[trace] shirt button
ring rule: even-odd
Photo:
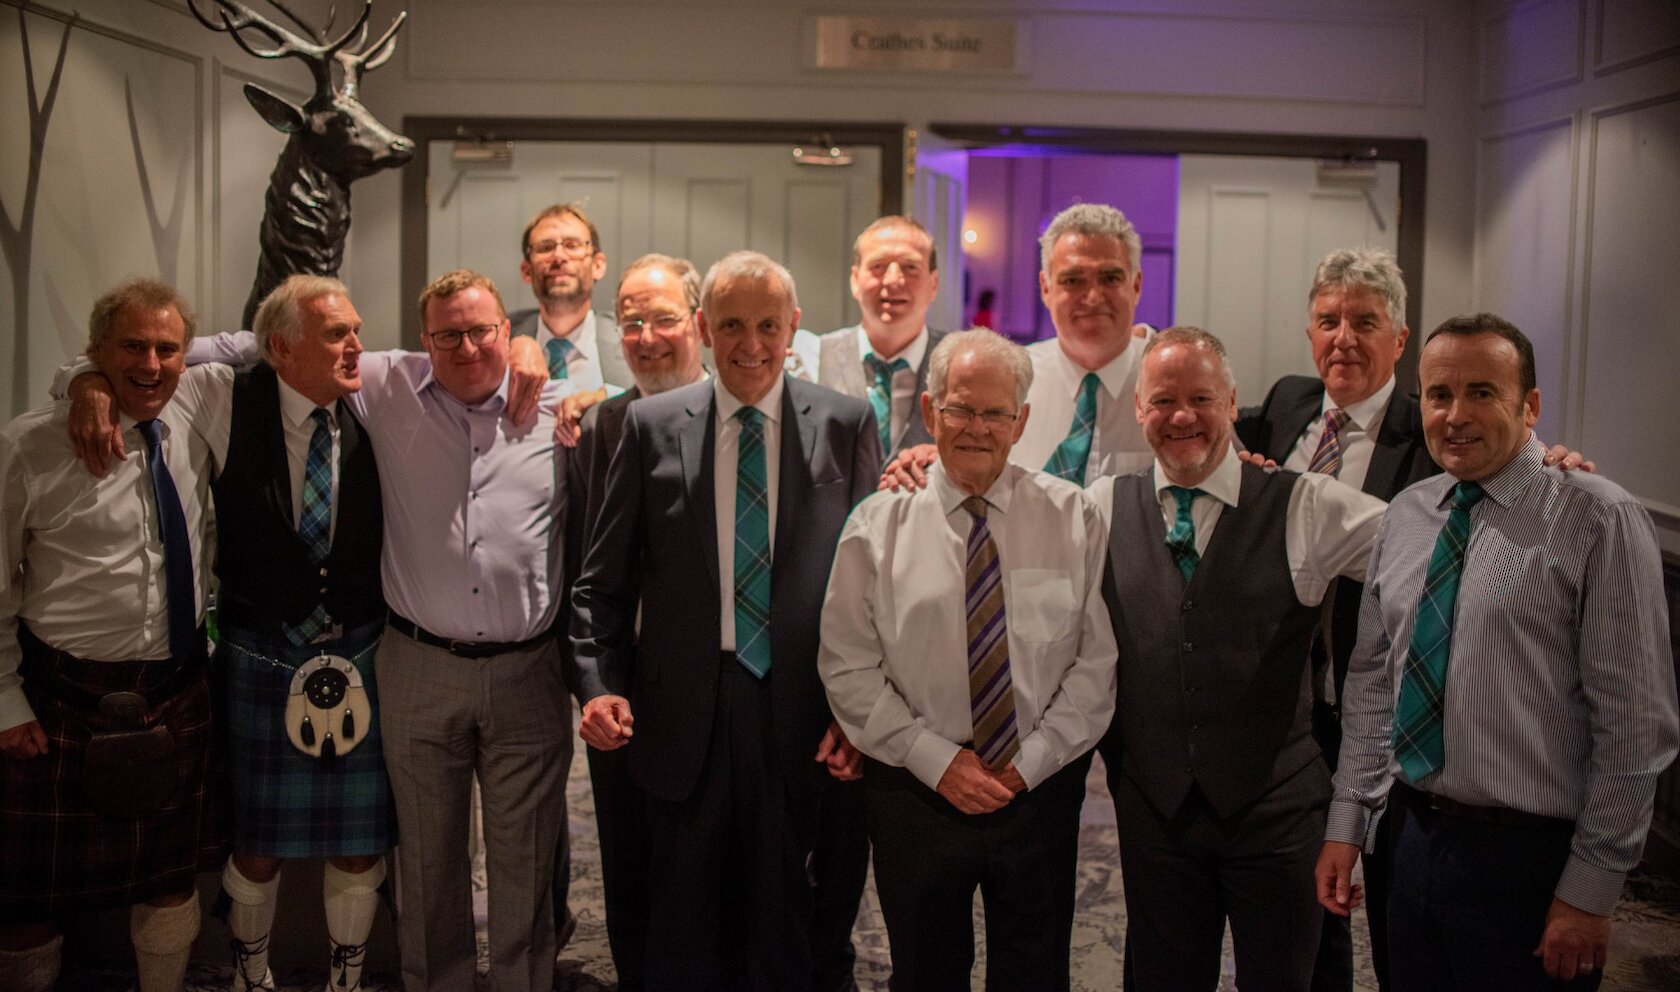
[[[1188,653],[1193,650],[1193,644],[1187,641],[1182,644],[1182,648],[1183,652]]]
[[[478,594],[479,592],[479,588],[475,587],[472,590],[473,594]]]
[[[1181,603],[1181,610],[1187,612],[1191,610],[1193,606],[1193,602],[1187,599]]]

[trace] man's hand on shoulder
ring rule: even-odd
[[[1014,798],[1015,792],[1000,779],[998,775],[981,762],[976,752],[969,747],[959,750],[941,777],[936,791],[960,811],[969,814],[987,813],[1000,809]]]
[[[93,477],[103,478],[114,464],[123,460],[126,455],[119,427],[119,414],[112,386],[103,373],[90,371],[77,376],[70,384],[68,394],[71,403],[66,425],[72,449]]]
[[[580,422],[587,409],[607,399],[607,390],[604,386],[595,390],[571,394],[562,399],[557,413],[554,433],[555,441],[565,447],[575,448],[581,436]]]
[[[47,753],[48,743],[44,730],[38,721],[31,721],[0,732],[0,756],[13,760],[27,760]]]
[[[937,460],[938,450],[936,445],[930,443],[905,448],[889,462],[884,469],[878,489],[897,492],[900,488],[915,491],[927,486],[926,469]]]
[[[509,347],[509,387],[506,418],[517,426],[526,427],[535,421],[542,389],[549,379],[547,362],[534,338],[522,336],[512,338]]]
[[[1572,450],[1561,444],[1549,446],[1543,458],[1543,465],[1557,467],[1564,472],[1578,470],[1590,473],[1596,473],[1596,465],[1579,452]]]
[[[633,717],[628,700],[622,696],[607,694],[593,698],[584,704],[580,724],[580,737],[589,745],[603,751],[614,750],[628,743],[633,734]]]
[[[1547,977],[1568,982],[1579,975],[1586,975],[1603,968],[1606,961],[1611,929],[1611,918],[1588,912],[1554,897],[1547,916],[1541,942],[1533,953],[1542,959]]]

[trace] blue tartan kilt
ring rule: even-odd
[[[235,851],[286,859],[382,855],[395,841],[394,807],[383,757],[373,660],[384,619],[348,630],[340,640],[297,647],[281,635],[266,637],[224,626],[215,656],[232,788],[232,838]],[[349,658],[361,674],[374,716],[369,733],[354,750],[325,762],[295,749],[285,732],[284,713],[295,669],[323,652]]]

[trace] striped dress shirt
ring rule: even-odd
[[[1627,871],[1638,862],[1650,822],[1656,778],[1676,754],[1680,725],[1657,538],[1649,515],[1627,492],[1599,476],[1542,467],[1543,446],[1531,437],[1509,464],[1481,482],[1487,495],[1474,509],[1454,622],[1444,710],[1445,765],[1412,785],[1462,803],[1519,810],[1575,822],[1571,853],[1554,891],[1557,897],[1583,910],[1608,916],[1615,906]],[[1326,839],[1369,846],[1396,769],[1389,740],[1395,703],[1429,558],[1448,514],[1447,497],[1456,480],[1446,473],[1411,486],[1392,502],[1373,553],[1344,698],[1344,738]]]

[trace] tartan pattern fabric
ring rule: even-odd
[[[317,408],[310,413],[315,425],[307,450],[298,534],[309,549],[310,560],[318,565],[330,551],[331,489],[331,432],[328,413],[324,408]],[[294,645],[304,645],[315,639],[327,625],[328,615],[324,604],[318,603],[312,613],[299,624],[285,626],[285,636]]]
[[[863,357],[872,378],[868,390],[868,398],[876,420],[883,454],[890,456],[892,437],[891,409],[892,401],[892,380],[895,374],[909,369],[908,361],[901,357],[888,362],[872,353]]]
[[[568,340],[560,338],[552,338],[545,344],[545,348],[550,380],[564,380],[569,378],[568,362],[571,354],[577,350],[574,344]]]
[[[735,499],[734,598],[736,653],[742,664],[758,678],[766,677],[771,667],[770,615],[772,555],[770,546],[766,456],[761,411],[749,406],[739,409],[740,430]]]
[[[179,494],[163,456],[161,434],[158,420],[147,420],[135,424],[145,441],[160,538],[163,549],[170,651],[173,658],[182,659],[193,657],[197,648],[198,624],[191,543]]]
[[[1321,473],[1337,477],[1343,461],[1339,441],[1339,431],[1350,421],[1350,416],[1344,411],[1338,408],[1332,408],[1325,411],[1323,435],[1307,469],[1308,473]]]
[[[382,854],[394,844],[396,828],[392,795],[382,752],[374,657],[384,621],[362,624],[340,640],[300,649],[281,638],[265,638],[244,630],[224,629],[215,660],[218,671],[217,698],[228,721],[225,736],[231,783],[232,839],[237,850],[278,858],[344,857]],[[351,752],[336,757],[330,765],[297,751],[286,735],[283,717],[295,668],[323,651],[348,658],[361,675],[374,717],[367,736]]]
[[[1199,489],[1169,485],[1168,490],[1176,500],[1176,514],[1174,523],[1167,535],[1165,542],[1185,582],[1190,582],[1200,561],[1196,547],[1192,508],[1194,499],[1204,492]]]
[[[1458,482],[1451,492],[1448,519],[1440,532],[1431,555],[1404,666],[1391,741],[1406,780],[1414,784],[1444,764],[1443,712],[1448,663],[1450,654],[1454,611],[1471,527],[1470,510],[1486,493],[1476,482]]]
[[[118,691],[147,692],[175,674],[175,661],[88,662],[28,643],[34,638],[20,636],[26,654],[22,666],[25,694],[48,739],[48,754],[25,761],[0,760],[0,899],[0,923],[35,922],[63,912],[122,906],[192,889],[197,872],[219,869],[227,853],[220,821],[220,770],[212,743],[212,710],[209,690],[202,671],[180,691],[146,711],[144,726],[167,725],[174,742],[180,801],[147,818],[113,819],[93,810],[84,798],[82,778],[90,731],[113,730],[98,712],[48,694],[38,673],[50,664],[59,678],[97,696]]]
[[[987,523],[987,505],[981,497],[968,497],[962,505],[973,519],[966,545],[967,552],[965,576],[969,682],[974,748],[981,760],[994,771],[1002,769],[1019,751],[1019,737],[1007,639],[1007,626],[999,556]]]
[[[1062,479],[1084,486],[1087,466],[1093,442],[1094,427],[1097,415],[1098,392],[1101,379],[1093,372],[1088,372],[1084,377],[1076,400],[1074,417],[1068,434],[1052,453],[1043,470]]]

